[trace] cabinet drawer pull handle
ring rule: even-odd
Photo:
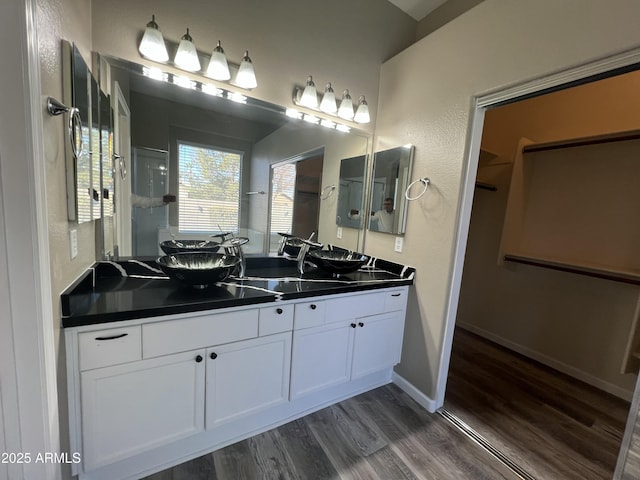
[[[214,352],[213,351],[210,355],[210,357],[213,361],[214,360],[219,356]]]
[[[364,324],[363,322],[359,322],[358,324],[361,328],[362,326],[363,328]]]
[[[198,355],[195,357],[195,361],[198,363],[202,362],[203,358],[201,355]]]
[[[356,328],[357,325],[355,323],[351,323],[350,325],[352,328]]]
[[[277,308],[276,311],[277,314],[281,314],[283,313],[283,309],[281,308]]]
[[[97,341],[104,341],[117,339],[122,338],[129,335],[127,334],[129,333],[121,333],[123,334],[112,335],[114,336],[95,337],[96,342]]]
[[[316,304],[311,304],[310,307],[313,311],[314,310],[317,308]]]
[[[396,294],[391,294],[391,296],[396,297],[400,296],[402,294],[400,293],[394,293]]]

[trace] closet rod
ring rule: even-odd
[[[523,147],[523,153],[543,151],[582,146],[608,143],[639,139],[640,139],[640,130],[631,131],[602,135],[564,140],[561,141],[535,144],[531,144]]]

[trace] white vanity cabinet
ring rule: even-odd
[[[229,308],[69,328],[65,329],[68,373],[71,451],[81,453],[82,462],[71,467],[81,480],[135,479],[217,449],[291,420],[328,405],[391,381],[392,368],[400,359],[408,286],[395,287]]]
[[[291,345],[291,332],[286,332],[208,349],[206,353],[206,429],[212,429],[219,425],[266,409],[288,401]]]
[[[395,366],[400,360],[402,345],[407,295],[407,289],[399,289],[370,293],[365,293],[325,301],[324,318],[320,319],[316,318],[314,323],[296,321],[293,339],[291,385],[290,397],[292,400],[334,385],[350,381]]]
[[[90,470],[194,434],[204,429],[204,411],[205,375],[204,350],[198,350],[86,371],[80,373],[82,441],[82,459],[85,470]]]

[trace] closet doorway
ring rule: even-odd
[[[605,278],[563,267],[563,262],[526,262],[505,261],[505,238],[503,233],[513,172],[524,143],[542,144],[640,131],[640,72],[631,72],[486,110],[460,296],[444,407],[535,478],[612,478],[638,369],[633,358],[633,329],[640,293],[638,278]],[[584,185],[595,198],[607,205],[603,211],[613,215],[627,215],[630,223],[637,205],[627,205],[601,190],[597,184]],[[601,238],[604,250],[617,248],[629,239]],[[558,232],[551,231],[542,237],[552,251]],[[531,184],[535,170],[529,169],[524,184]],[[547,216],[557,215],[563,208],[548,208]],[[579,261],[580,244],[575,245],[574,253]],[[568,195],[560,201],[571,202],[574,196]],[[628,264],[627,269],[633,271],[638,265]],[[532,207],[524,202],[521,211]],[[520,222],[520,228],[527,229],[526,222]],[[606,164],[600,173],[607,175]],[[577,169],[575,176],[585,173]]]

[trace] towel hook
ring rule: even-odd
[[[410,201],[416,200],[422,197],[427,190],[430,183],[430,179],[427,177],[422,177],[409,184],[405,192],[405,198]],[[414,185],[419,182],[423,183],[423,189],[417,196],[413,197],[409,197],[409,192],[413,185]]]
[[[332,185],[327,186],[322,189],[320,197],[321,200],[325,200],[329,198],[337,188],[336,185],[332,184]]]
[[[79,109],[75,107],[68,107],[52,97],[47,97],[47,110],[50,116],[58,116],[65,113],[69,113],[68,134],[74,159],[78,159],[79,155],[84,151],[84,139],[82,133],[82,122]],[[79,146],[78,143],[78,136],[76,133],[76,128],[79,128]]]

